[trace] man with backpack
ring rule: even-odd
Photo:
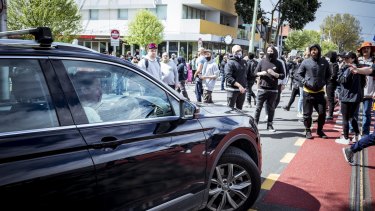
[[[252,86],[254,85],[256,78],[255,70],[258,64],[258,62],[254,59],[255,55],[253,53],[249,53],[248,58],[249,56],[249,60],[247,62],[248,67],[247,70],[247,74],[248,78],[247,79],[247,100],[249,104],[247,105],[250,107],[252,107],[251,102],[251,97],[255,98],[254,99],[254,105],[256,105],[256,96],[254,92],[252,90]]]
[[[138,66],[143,70],[146,72],[147,72],[157,79],[161,81],[162,79],[162,74],[160,62],[157,59],[157,50],[158,48],[156,44],[155,43],[151,43],[147,46],[147,50],[148,52],[146,56],[138,62]]]

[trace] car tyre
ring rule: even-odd
[[[233,210],[240,211],[249,209],[254,203],[258,196],[260,191],[261,180],[260,173],[256,165],[249,155],[239,148],[233,147],[229,147],[224,153],[215,167],[213,175],[210,181],[210,186],[208,199],[205,210],[220,210],[231,211]]]

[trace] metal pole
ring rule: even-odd
[[[2,13],[0,15],[1,15],[0,26],[0,31],[3,32],[7,31],[7,4],[6,0],[0,0],[0,4],[1,3],[3,8],[2,9]]]
[[[257,20],[257,12],[258,8],[259,0],[255,0],[254,6],[253,17],[252,24],[251,35],[249,48],[249,52],[255,53],[254,52],[254,44],[255,32]]]

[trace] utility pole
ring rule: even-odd
[[[249,52],[255,53],[254,52],[254,44],[255,32],[257,21],[257,12],[258,10],[259,0],[255,0],[254,5],[253,17],[252,24],[251,35],[249,48]]]

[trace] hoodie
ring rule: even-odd
[[[225,74],[226,88],[229,91],[239,91],[239,87],[234,86],[235,82],[237,82],[242,85],[241,86],[245,88],[247,85],[247,64],[245,60],[236,58],[237,57],[230,57],[230,58],[225,66],[224,70]]]
[[[298,70],[296,75],[299,81],[301,81],[305,92],[312,93],[324,92],[324,87],[331,78],[331,73],[328,61],[325,59],[321,58],[321,48],[317,43],[309,47],[309,52],[314,47],[318,49],[318,54],[316,58],[311,57],[303,61],[300,66]]]

